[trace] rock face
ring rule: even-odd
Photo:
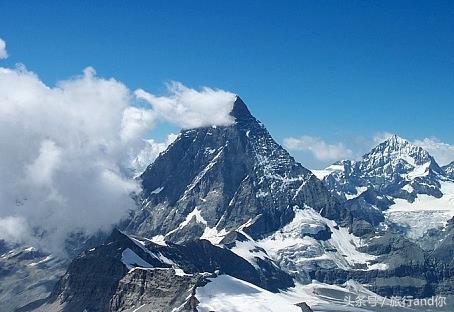
[[[27,305],[32,301],[44,300],[51,292],[55,284],[64,273],[65,269],[68,264],[68,260],[60,259],[50,254],[42,252],[33,247],[27,246],[10,246],[0,242],[0,311],[13,311],[17,308]]]
[[[278,144],[271,137],[265,127],[252,116],[242,100],[238,96],[231,114],[235,119],[235,124],[227,127],[209,127],[182,131],[173,144],[151,164],[141,176],[143,187],[142,210],[136,212],[129,224],[125,227],[125,231],[148,237],[162,235],[167,240],[178,242],[196,238],[214,238],[220,234],[236,230],[240,227],[254,239],[261,238],[277,230],[292,220],[294,216],[294,207],[303,208],[309,206],[320,212],[323,216],[347,225],[350,217],[347,210],[340,205],[313,174],[298,163]]]
[[[276,291],[280,288],[286,288],[294,285],[291,277],[276,267],[266,267],[266,272],[260,268],[252,266],[249,262],[227,249],[218,247],[205,240],[190,241],[183,245],[171,244],[159,245],[144,239],[130,237],[114,229],[112,234],[103,245],[84,252],[71,263],[66,273],[60,280],[45,304],[36,311],[112,311],[120,311],[145,306],[153,311],[170,311],[184,306],[188,297],[192,294],[196,287],[205,284],[204,277],[214,274],[227,274],[244,280],[269,290]]]
[[[204,285],[206,282],[203,274],[182,275],[178,275],[176,271],[172,269],[156,269],[154,270],[135,270],[123,277],[119,282],[114,294],[109,303],[109,311],[118,311],[133,310],[141,307],[146,311],[172,311],[179,308],[182,310],[192,311],[184,308],[186,304],[190,307],[190,303],[185,298],[190,298],[193,294],[196,287]]]

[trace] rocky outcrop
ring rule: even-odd
[[[73,260],[64,276],[60,279],[52,293],[46,301],[37,311],[91,311],[120,311],[144,305],[153,311],[169,311],[184,305],[188,296],[193,293],[194,289],[204,283],[204,277],[211,274],[227,274],[249,282],[266,289],[273,291],[294,286],[292,278],[276,266],[262,262],[257,268],[228,249],[215,246],[205,240],[190,241],[183,244],[166,243],[165,245],[159,245],[145,239],[129,237],[115,229],[103,245],[87,250]]]
[[[167,312],[175,311],[175,309],[187,311],[192,311],[192,309],[186,309],[185,304],[190,305],[188,301],[194,293],[197,287],[205,285],[207,282],[205,278],[207,274],[188,274],[180,275],[173,269],[154,269],[150,270],[134,270],[123,277],[119,282],[114,294],[111,298],[109,304],[108,311],[125,311],[141,308],[146,311]]]

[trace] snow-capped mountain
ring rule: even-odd
[[[370,188],[384,195],[405,199],[411,202],[420,194],[430,195],[438,198],[442,196],[440,182],[447,179],[446,174],[429,153],[422,148],[414,145],[396,135],[393,135],[366,154],[358,161],[343,160],[332,165],[325,170],[314,172],[323,179],[328,188],[341,200],[345,200],[353,198]]]
[[[420,239],[433,230],[441,230],[446,226],[446,222],[454,216],[454,181],[450,173],[450,165],[441,168],[430,154],[422,148],[414,145],[397,135],[394,135],[365,154],[360,161],[342,160],[323,170],[313,172],[322,179],[329,190],[350,209],[354,215],[365,211],[376,216],[376,225],[383,221],[382,225],[389,226],[399,229],[413,239]],[[419,242],[425,243],[424,239]]]
[[[264,126],[253,117],[239,96],[230,114],[236,119],[234,125],[183,130],[174,142],[140,176],[144,192],[136,196],[138,207],[103,244],[86,250],[74,259],[50,296],[29,306],[40,311],[182,311],[230,311],[242,306],[247,310],[294,311],[308,304],[315,311],[356,311],[342,303],[343,297],[351,295],[374,296],[409,295],[421,297],[454,292],[451,261],[443,246],[449,246],[449,240],[439,244],[429,253],[401,233],[386,231],[387,218],[383,212],[399,200],[414,202],[422,195],[443,200],[443,182],[449,183],[445,173],[426,152],[395,136],[376,148],[360,162],[345,161],[332,166],[323,182],[293,159],[270,135]],[[454,228],[447,226],[444,233],[452,233]]]
[[[274,141],[264,126],[252,116],[243,101],[238,96],[231,114],[235,119],[235,124],[227,127],[207,127],[182,131],[173,144],[150,165],[141,176],[143,186],[142,209],[136,212],[124,230],[140,235],[178,242],[195,238],[205,238],[217,243],[229,232],[240,229],[255,239],[268,235],[288,224],[295,217],[295,209],[303,209],[306,205],[320,212],[322,216],[343,224],[348,224],[349,214],[335,199],[312,173],[294,160],[287,151]]]
[[[19,246],[21,245],[9,246],[0,239],[0,311],[15,311],[15,308],[26,305],[30,302],[46,298],[51,292],[56,282],[64,272],[68,262],[53,255],[39,251],[38,249],[31,246]]]

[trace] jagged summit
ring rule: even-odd
[[[399,161],[403,160],[413,166],[422,165],[428,162],[435,162],[428,152],[422,148],[411,143],[407,140],[395,135],[393,135],[372,149],[369,153],[363,156],[363,162],[367,162],[379,166],[388,161]]]
[[[409,141],[403,138],[396,134],[393,134],[383,142],[388,142],[388,143],[393,145],[402,144],[409,144]]]
[[[241,98],[237,96],[230,114],[231,116],[235,117],[236,121],[239,122],[245,122],[250,121],[255,119],[250,112],[248,108]]]
[[[405,199],[412,203],[419,194],[431,195],[438,198],[442,196],[440,181],[448,179],[447,170],[440,167],[432,156],[424,149],[397,135],[393,135],[380,143],[358,161],[344,161],[335,163],[326,169],[327,174],[323,178],[328,188],[340,198],[345,200],[355,198],[368,189],[372,189],[380,194],[395,198]]]

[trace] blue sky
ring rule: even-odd
[[[210,86],[238,93],[258,118],[264,122],[274,137],[280,142],[289,137],[309,136],[330,145],[340,144],[354,155],[365,151],[378,133],[393,132],[410,139],[437,138],[437,142],[454,143],[454,1],[280,1],[112,1],[47,1],[33,2],[1,1],[0,6],[0,37],[6,41],[10,58],[0,61],[0,67],[23,63],[48,84],[78,74],[87,66],[93,66],[101,77],[115,77],[132,89],[141,88],[158,94],[165,92],[165,83],[174,79],[194,88]],[[291,152],[308,167],[320,167],[330,163],[332,159],[319,159],[308,149]],[[162,125],[153,130],[153,136],[161,140],[172,128]]]

